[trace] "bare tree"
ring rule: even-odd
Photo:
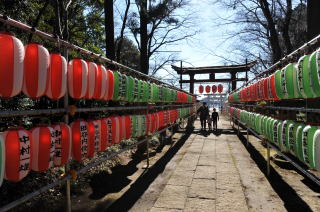
[[[129,14],[129,10],[131,3],[131,1],[130,0],[126,0],[126,7],[125,12],[122,18],[122,24],[119,37],[117,38],[116,43],[116,48],[117,46],[116,53],[116,59],[119,63],[121,60],[121,52],[124,36],[125,29],[127,24],[128,14]]]
[[[235,11],[234,15],[230,18],[222,19],[223,24],[230,25],[237,25],[236,30],[230,32],[225,39],[239,39],[243,42],[236,42],[233,46],[233,51],[230,52],[237,54],[238,57],[242,57],[242,61],[246,58],[259,61],[261,70],[265,68],[281,59],[284,55],[289,53],[300,45],[300,41],[297,42],[296,38],[299,34],[299,39],[304,41],[306,37],[302,36],[306,30],[302,27],[297,27],[305,24],[299,24],[301,23],[305,23],[305,18],[297,18],[301,14],[305,14],[305,10],[306,6],[304,1],[292,0],[236,0],[228,1],[224,1],[216,1],[215,3],[221,4],[229,10]],[[259,70],[255,70],[255,74],[259,72]]]
[[[138,9],[138,13],[134,12],[131,13],[128,23],[129,28],[132,33],[140,51],[140,64],[142,73],[149,74],[150,67],[149,62],[158,52],[161,48],[175,43],[182,40],[190,38],[195,35],[198,31],[188,30],[192,24],[191,19],[189,14],[180,15],[176,12],[187,6],[187,0],[165,0],[161,1],[151,0],[136,0],[136,4]],[[172,60],[172,55],[168,55],[162,62],[158,61],[155,67],[151,68],[154,75],[159,69]]]

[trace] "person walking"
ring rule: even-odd
[[[207,105],[206,106],[206,102],[203,102],[203,105],[198,109],[197,113],[200,114],[201,130],[206,130],[206,124],[207,118],[209,115],[209,109]]]
[[[216,130],[217,130],[217,123],[219,119],[219,115],[217,111],[216,113],[216,109],[214,107],[212,114],[213,129]]]
[[[207,117],[208,128],[210,132],[211,130],[212,132],[212,119],[210,115]]]

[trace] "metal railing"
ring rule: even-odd
[[[233,93],[252,83],[256,80],[262,78],[260,77],[266,76],[276,71],[279,67],[283,67],[285,65],[283,64],[288,64],[292,59],[297,58],[303,54],[307,51],[312,48],[314,48],[314,49],[320,46],[320,34],[318,35],[309,41],[305,43],[297,49],[285,56],[277,62],[268,68],[264,71],[257,75],[252,79],[235,90],[230,93]]]
[[[54,182],[42,187],[39,189],[20,198],[0,208],[0,212],[4,212],[14,208],[23,203],[48,190],[58,185],[62,184],[68,180],[72,179],[72,174],[68,173],[63,177],[59,179],[58,179]],[[100,158],[96,161],[92,161],[91,163],[84,167],[78,170],[72,170],[78,175],[82,174],[84,173],[90,169],[108,160],[109,160],[125,151],[129,150],[138,145],[145,142],[149,142],[150,139],[148,135],[145,138],[131,145],[109,154]],[[176,122],[152,134],[152,136],[158,135],[159,134],[165,131],[175,125],[179,124],[180,123]],[[195,115],[193,114],[189,116],[184,119],[187,119],[191,117]],[[70,208],[66,210],[71,210],[71,208]],[[149,154],[146,155],[149,156]],[[149,158],[146,159],[149,160]]]
[[[231,102],[230,106],[240,106],[247,107],[258,108],[262,108],[276,110],[294,111],[302,112],[315,113],[320,113],[320,108],[315,108],[297,107],[279,106],[268,106],[256,105],[238,104],[232,104]]]
[[[139,110],[156,109],[163,109],[167,108],[169,109],[187,107],[193,105],[193,103],[185,103],[181,104],[159,105],[134,106],[123,106],[113,107],[115,106],[108,107],[104,107],[82,108],[75,108],[75,113],[94,112],[110,112],[131,111]],[[10,110],[0,111],[0,118],[9,117],[33,116],[42,115],[50,115],[65,114],[71,111],[73,109],[67,108],[59,108],[55,109],[47,109],[25,110]]]
[[[137,105],[113,107],[115,106],[107,107],[81,108],[70,108],[69,101],[68,91],[66,91],[66,95],[64,97],[64,108],[46,109],[24,110],[8,110],[0,111],[0,118],[11,117],[19,117],[43,115],[64,115],[64,122],[69,125],[69,112],[81,113],[88,112],[114,112],[129,111],[144,110],[148,113],[150,109],[181,108],[190,106],[197,103],[178,103],[174,104],[170,103],[166,103],[163,105],[151,105],[147,103],[147,105]],[[95,53],[64,40],[55,35],[47,33],[15,20],[8,17],[6,15],[0,14],[0,22],[20,29],[27,32],[32,33],[42,38],[53,42],[63,47],[66,59],[68,60],[68,50],[74,50],[80,53],[99,60],[124,70],[128,71],[129,74],[137,76],[138,78],[147,80],[173,89],[179,91],[195,96],[183,90],[161,81],[151,76],[142,73],[129,67],[112,60],[100,54]],[[72,176],[70,173],[70,168],[69,163],[66,163],[64,172],[65,176],[35,191],[0,208],[0,212],[9,210],[55,186],[65,183],[66,189],[66,211],[71,212],[70,184],[70,180]],[[91,168],[100,164],[105,161],[110,159],[123,152],[134,147],[139,144],[144,142],[148,142],[149,137],[146,137],[134,144],[105,156],[96,161],[92,161],[88,166],[76,171],[77,174],[82,174]],[[153,135],[157,135],[173,126],[171,125],[163,129],[154,133]]]
[[[189,94],[193,96],[196,96],[181,89],[174,87],[174,86],[167,83],[161,81],[151,76],[147,75],[129,67],[117,62],[110,59],[106,57],[101,54],[98,54],[78,46],[62,39],[61,39],[56,35],[44,32],[28,25],[15,20],[5,15],[0,13],[0,21],[11,26],[13,26],[20,29],[36,35],[44,39],[51,41],[68,49],[74,50],[91,57],[99,59],[111,65],[127,70],[133,74],[134,74],[144,79],[147,79],[153,82],[164,85],[175,90],[181,91]]]
[[[300,171],[307,177],[316,184],[320,186],[320,178],[304,168],[305,167],[300,166],[296,161],[286,154],[282,152],[281,151],[279,148],[274,145],[267,139],[266,139],[259,134],[251,128],[249,127],[244,123],[234,117],[231,117],[232,121],[235,125],[236,122],[238,126],[238,132],[240,132],[239,129],[241,123],[241,127],[246,129],[246,130],[251,132],[254,136],[261,140],[265,140],[267,144],[267,175],[271,174],[270,173],[270,165],[271,167],[270,158],[270,147],[276,151],[278,155],[280,155],[297,169]],[[248,131],[247,134],[247,142],[249,142],[248,135]]]

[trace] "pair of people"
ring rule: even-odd
[[[217,113],[215,108],[214,108],[212,113],[210,117],[210,114],[207,119],[208,125],[209,130],[212,130],[212,126],[213,124],[213,129],[216,130],[217,130],[217,123],[219,119],[218,111]]]
[[[198,114],[200,114],[201,130],[205,130],[206,128],[206,122],[208,122],[208,126],[210,131],[212,128],[212,124],[213,122],[213,126],[217,131],[217,121],[219,120],[219,116],[218,113],[214,107],[213,112],[210,117],[209,110],[209,109],[205,102],[203,102],[203,105],[197,110]]]

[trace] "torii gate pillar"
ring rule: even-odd
[[[190,78],[190,82],[189,93],[194,94],[194,78],[195,74],[189,74]]]
[[[231,73],[232,88],[232,91],[236,89],[237,82],[236,79],[236,73]]]

